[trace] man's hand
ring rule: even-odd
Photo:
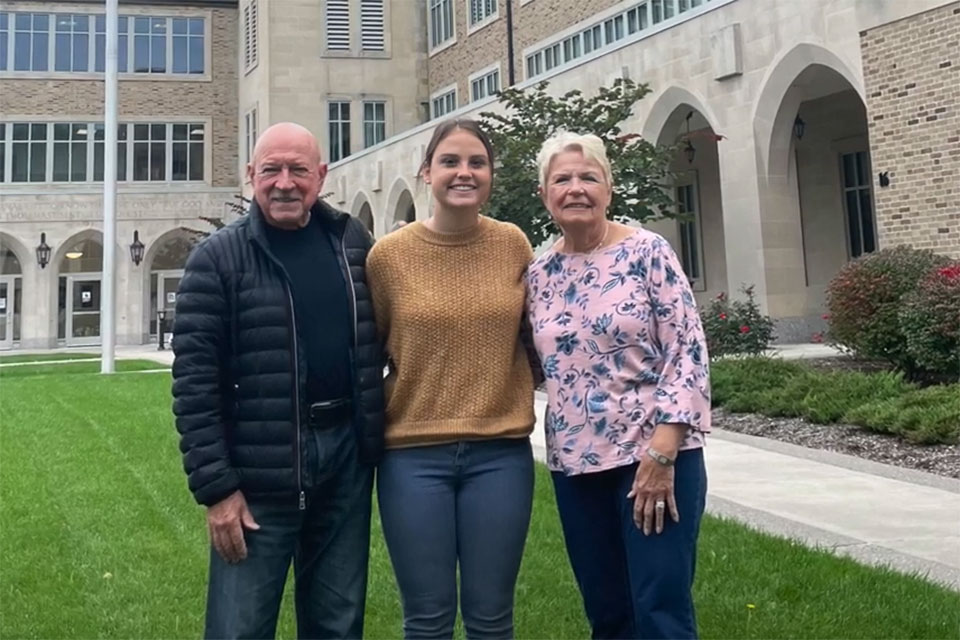
[[[242,493],[238,490],[218,503],[209,507],[207,513],[207,519],[211,542],[216,550],[227,563],[234,564],[243,560],[248,556],[244,537],[243,528],[256,530],[260,528],[253,518]]]

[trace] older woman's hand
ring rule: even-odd
[[[631,491],[627,494],[627,498],[634,498],[634,521],[637,527],[643,530],[644,535],[649,535],[653,529],[659,534],[664,530],[665,510],[669,510],[670,515],[674,522],[679,522],[679,516],[674,493],[674,467],[661,464],[650,458],[645,456],[639,464]]]

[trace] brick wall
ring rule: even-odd
[[[237,11],[232,9],[211,10],[211,81],[143,80],[120,80],[118,90],[118,116],[121,121],[136,117],[161,118],[165,116],[211,118],[212,126],[212,186],[236,186],[239,182],[237,159],[238,124],[237,105],[237,71],[238,63],[237,44],[238,22]],[[91,116],[103,113],[104,83],[100,79],[25,79],[3,78],[0,93],[0,114],[27,117],[47,118],[51,116]],[[184,9],[175,13],[194,16],[202,14],[203,10]],[[163,15],[171,15],[169,7],[163,7]]]
[[[874,177],[879,240],[882,247],[907,244],[960,258],[960,2],[952,4],[860,33],[866,93],[872,165],[875,173],[888,172],[890,185],[882,188]]]
[[[470,101],[468,76],[473,72],[486,68],[499,60],[501,64],[501,87],[508,87],[508,57],[507,52],[506,1],[511,1],[513,9],[515,81],[520,82],[525,79],[523,52],[525,48],[617,4],[624,4],[623,0],[532,0],[524,4],[519,0],[499,0],[499,18],[468,36],[466,8],[468,4],[462,0],[454,0],[456,44],[428,58],[430,93],[452,84],[457,83],[459,105],[465,105]]]

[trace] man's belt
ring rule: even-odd
[[[335,428],[349,423],[353,416],[353,403],[352,398],[341,398],[337,399],[326,400],[310,404],[308,411],[309,424],[312,428],[321,429]]]

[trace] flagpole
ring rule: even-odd
[[[103,261],[101,292],[101,337],[102,345],[101,374],[114,373],[116,330],[116,303],[115,299],[116,281],[116,190],[117,155],[118,31],[118,0],[106,0],[105,98],[104,103],[104,126]]]

